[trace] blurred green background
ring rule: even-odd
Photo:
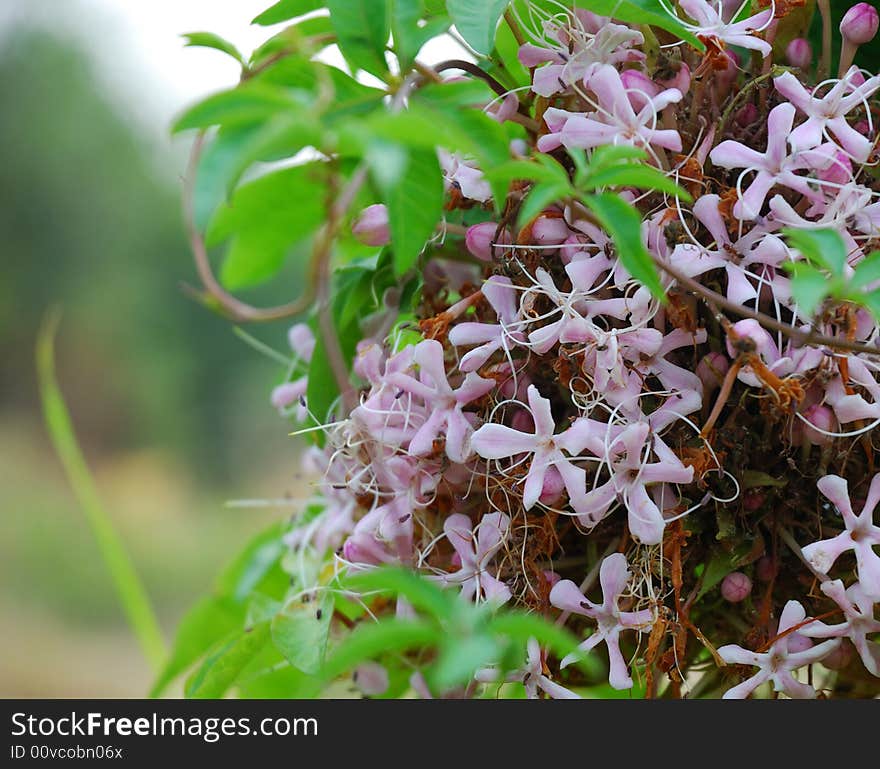
[[[124,537],[158,611],[167,639],[190,602],[209,591],[214,576],[252,534],[290,510],[227,507],[226,500],[303,495],[298,476],[298,446],[268,402],[270,388],[284,376],[278,366],[234,337],[231,324],[188,299],[178,284],[195,278],[180,216],[180,179],[190,136],[173,142],[167,136],[167,117],[145,97],[139,114],[133,116],[130,101],[114,96],[91,46],[45,22],[20,18],[0,22],[0,530],[0,697],[145,696],[152,675],[124,621],[95,544],[50,445],[42,420],[35,375],[34,348],[38,327],[49,306],[62,305],[63,319],[57,342],[59,380],[102,498]],[[81,6],[94,45],[110,45],[108,22],[92,4]],[[121,71],[137,73],[144,64],[115,39],[113,51]],[[250,330],[283,351],[286,324]],[[146,77],[127,84],[133,93],[158,81]],[[296,267],[288,284],[277,291],[296,293]],[[171,37],[190,29],[171,29]]]

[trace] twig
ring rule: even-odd
[[[238,322],[261,322],[272,321],[299,315],[309,309],[315,300],[317,276],[313,266],[308,282],[300,298],[288,304],[265,308],[258,308],[239,300],[223,288],[213,273],[204,238],[196,226],[193,208],[193,194],[196,171],[203,147],[205,134],[201,132],[193,144],[186,174],[184,194],[182,202],[185,222],[196,267],[204,292],[226,316]]]
[[[880,356],[879,348],[836,337],[832,337],[808,331],[803,331],[770,316],[730,301],[723,295],[708,288],[680,272],[662,259],[654,255],[653,260],[657,266],[689,291],[703,298],[707,303],[712,304],[741,317],[755,320],[765,328],[779,332],[791,339],[798,346],[810,345],[827,347],[833,349],[876,356]]]
[[[504,13],[504,19],[519,46],[523,46],[527,41],[513,13],[509,7]]]
[[[433,67],[434,71],[438,73],[451,69],[459,69],[468,73],[482,80],[488,84],[497,95],[502,96],[506,96],[510,90],[491,75],[475,64],[465,60],[453,59],[441,62]]]

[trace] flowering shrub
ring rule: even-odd
[[[326,3],[281,0],[254,21],[286,26],[248,59],[214,35],[192,34],[189,43],[220,48],[242,62],[241,84],[186,111],[175,127],[200,130],[187,190],[191,232],[205,302],[239,323],[299,316],[272,403],[311,444],[304,459],[313,497],[254,543],[181,627],[177,648],[156,690],[198,662],[186,685],[189,694],[315,695],[344,680],[371,696],[696,696],[871,697],[880,693],[878,478],[872,439],[880,420],[878,327],[880,271],[876,109],[880,77],[852,63],[878,30],[876,9],[860,2],[842,18],[839,65],[833,73],[829,4],[819,0],[823,45],[813,56],[803,2],[584,0],[573,7],[554,0],[338,0]],[[272,279],[291,251],[308,263],[302,296],[285,306],[258,309],[230,293]],[[430,66],[423,44],[448,32],[469,54]],[[226,244],[220,279],[214,276],[206,248]],[[335,43],[349,71],[329,65],[320,53]]]

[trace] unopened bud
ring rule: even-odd
[[[786,58],[790,65],[801,69],[805,69],[809,67],[813,60],[813,52],[810,44],[805,38],[794,38],[788,45],[786,49]]]
[[[828,446],[834,441],[833,437],[824,433],[835,431],[837,427],[837,421],[831,408],[821,404],[815,404],[803,411],[803,416],[806,421],[803,425],[803,440],[814,446]]]
[[[725,600],[732,603],[742,602],[751,593],[752,587],[752,581],[744,572],[732,572],[723,579],[721,586],[721,593]]]
[[[532,235],[533,239],[537,244],[544,245],[558,245],[564,243],[570,236],[571,232],[566,223],[561,217],[541,216],[536,220],[532,226]]]
[[[703,385],[705,394],[713,392],[720,387],[729,369],[729,362],[726,356],[718,352],[709,352],[699,362],[696,369],[696,373]]]
[[[755,576],[763,582],[768,582],[776,576],[776,565],[774,559],[769,556],[763,556],[755,563]]]
[[[757,106],[750,102],[742,107],[736,114],[735,121],[741,127],[746,127],[756,122],[759,116],[759,112]]]
[[[388,214],[386,206],[382,204],[376,204],[366,207],[352,227],[352,231],[359,241],[370,246],[379,247],[387,245],[390,241],[390,235]]]
[[[844,16],[840,24],[840,31],[845,41],[856,45],[860,45],[870,42],[875,36],[878,30],[878,11],[868,3],[862,2],[851,7]]]
[[[848,639],[841,639],[841,643],[821,660],[821,664],[828,669],[838,671],[846,668],[854,657],[854,648]]]
[[[493,252],[493,244],[510,244],[510,238],[503,229],[496,241],[496,234],[499,226],[494,222],[488,221],[469,227],[465,237],[465,243],[469,252],[478,259],[488,262],[492,260]]]
[[[852,180],[853,176],[852,164],[849,157],[843,151],[837,150],[830,164],[825,168],[819,171],[817,175],[821,180],[835,184],[845,185]]]

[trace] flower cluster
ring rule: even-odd
[[[459,262],[438,261],[418,314],[420,341],[403,332],[361,341],[353,367],[357,401],[326,422],[324,447],[311,455],[325,504],[322,512],[292,531],[290,547],[354,571],[392,563],[418,571],[476,603],[523,605],[587,637],[569,657],[555,661],[533,641],[523,652],[525,667],[508,680],[524,682],[529,696],[565,697],[592,683],[568,663],[604,644],[612,688],[689,695],[693,671],[720,664],[727,697],[746,697],[765,684],[790,697],[814,697],[845,675],[855,694],[877,694],[880,659],[875,611],[880,599],[880,527],[873,516],[880,497],[871,432],[880,422],[878,326],[871,314],[852,303],[828,301],[813,312],[804,312],[788,266],[808,257],[789,244],[785,228],[835,229],[848,248],[843,272],[850,276],[880,236],[875,113],[880,78],[851,65],[853,51],[877,32],[876,14],[857,6],[841,27],[847,52],[837,77],[814,71],[808,42],[799,38],[786,45],[788,61],[777,60],[775,37],[794,3],[756,9],[706,0],[681,0],[668,12],[706,46],[702,51],[663,33],[646,42],[644,29],[578,9],[519,21],[532,38],[519,49],[519,60],[532,74],[531,90],[508,93],[494,117],[522,130],[515,153],[555,163],[572,176],[606,145],[642,150],[645,164],[690,192],[692,197],[630,185],[602,187],[640,213],[642,246],[659,270],[665,301],[632,277],[606,224],[574,197],[549,202],[526,222],[516,216],[532,180],[518,180],[499,215],[485,174],[471,158],[441,153],[449,200],[443,249],[458,248]],[[354,233],[368,244],[383,246],[390,241],[387,212],[374,204],[355,222]],[[273,404],[306,410],[300,378],[275,390]],[[308,360],[312,342],[297,328],[290,339],[299,358]],[[475,683],[499,682],[498,670],[480,670]],[[808,680],[796,671],[823,663]]]

